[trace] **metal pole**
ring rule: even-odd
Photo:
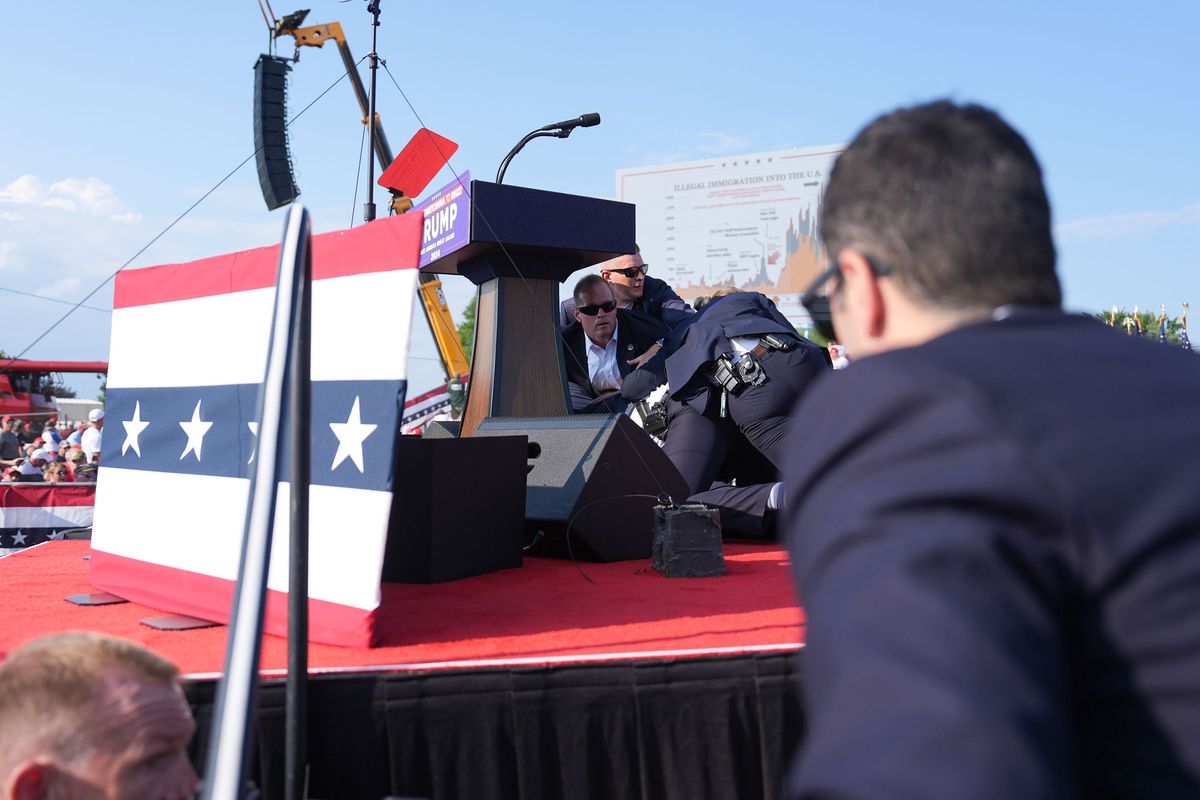
[[[245,796],[246,767],[252,749],[258,682],[258,672],[277,493],[277,465],[282,453],[282,419],[291,343],[303,269],[311,244],[311,222],[307,212],[301,205],[292,205],[285,224],[267,366],[261,391],[257,452],[249,489],[246,524],[233,599],[223,677],[218,688],[202,797],[208,800],[232,800]]]
[[[377,42],[377,33],[379,25],[380,0],[372,0],[368,5],[368,11],[373,15],[372,48],[370,55],[370,105],[368,122],[370,141],[375,144],[376,138],[376,81],[378,65]],[[364,222],[372,222],[376,216],[376,207],[373,199],[375,180],[374,173],[375,157],[375,147],[370,147],[369,151],[367,183],[368,198],[364,206]]]
[[[292,344],[287,391],[289,423],[290,538],[288,616],[288,672],[286,692],[285,797],[289,800],[304,800],[308,786],[307,731],[308,612],[309,490],[311,467],[310,431],[311,423],[311,293],[312,261],[310,248],[304,263],[299,289],[299,304],[292,329]]]

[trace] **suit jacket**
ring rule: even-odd
[[[1190,352],[1126,336],[1093,320],[1046,309],[1026,309],[1006,319],[960,328],[923,345],[861,359],[814,387],[797,406],[796,416],[813,420],[784,470],[788,494],[782,520],[807,621],[803,687],[810,724],[789,784],[791,797],[1200,797],[1200,359]]]
[[[669,330],[659,321],[638,313],[619,309],[617,313],[617,362],[620,375],[624,378],[633,368],[625,362],[644,352],[658,340],[666,336]],[[586,336],[581,325],[576,321],[561,333],[568,380],[580,388],[587,397],[596,397],[591,386],[585,342]]]
[[[662,351],[638,372],[646,372],[621,392],[628,400],[640,399],[666,380],[673,398],[703,408],[711,385],[699,372],[708,363],[734,350],[729,338],[747,336],[760,336],[774,333],[797,338],[814,359],[822,359],[828,364],[828,354],[821,348],[800,336],[794,327],[777,309],[771,300],[758,292],[737,292],[713,300],[672,330]]]

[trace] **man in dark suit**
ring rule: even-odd
[[[627,404],[619,394],[623,379],[640,364],[639,357],[657,349],[658,343],[667,333],[667,328],[659,321],[634,312],[618,309],[610,287],[599,275],[589,275],[578,281],[573,293],[575,322],[561,333],[573,413],[609,413],[623,411]]]
[[[667,282],[648,275],[649,265],[644,261],[639,247],[634,254],[617,257],[596,265],[600,275],[611,287],[619,309],[635,311],[663,322],[669,328],[673,328],[694,313],[690,306],[673,290]],[[560,325],[564,327],[569,326],[573,320],[574,298],[562,301]]]
[[[795,418],[816,421],[790,448],[783,519],[806,620],[803,684],[807,730],[789,781],[790,797],[894,798],[1198,797],[1200,788],[1200,362],[1192,354],[1121,334],[1094,320],[1061,312],[1049,205],[1036,159],[1022,137],[989,109],[940,102],[887,114],[866,127],[835,163],[825,195],[820,231],[834,261],[816,285],[829,295],[833,327],[854,361],[799,402]]]
[[[794,422],[790,412],[796,401],[814,381],[831,369],[826,351],[801,336],[770,300],[758,292],[736,292],[717,298],[672,331],[662,353],[656,355],[622,390],[627,399],[638,399],[665,378],[669,386],[666,410],[668,426],[663,449],[689,485],[693,500],[720,507],[725,531],[751,535],[762,535],[767,514],[777,503],[779,489],[773,489]],[[735,478],[738,486],[727,485]]]

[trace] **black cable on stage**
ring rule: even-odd
[[[463,185],[460,176],[450,163],[446,155],[434,139],[434,145],[443,160],[443,164],[449,168],[471,203],[473,214],[477,212],[505,257],[530,295],[536,299],[536,295],[525,277],[485,215],[475,205],[468,186]],[[386,60],[380,58],[379,62],[422,128],[428,127],[388,68]],[[661,495],[667,494],[666,490],[636,447],[631,447],[648,474],[657,486]],[[586,365],[581,363],[576,355],[568,348],[561,348],[574,361],[576,366],[586,371]],[[553,328],[558,331],[558,320],[556,314],[552,321]],[[623,433],[627,438],[628,443],[632,445],[627,433]]]
[[[571,543],[571,526],[583,511],[600,502],[643,497],[661,501],[670,498],[663,495],[653,495],[642,493],[632,493],[598,498],[587,503],[573,514],[567,524],[565,534],[568,553],[573,564],[585,580],[594,584],[594,580],[584,572],[574,555]]]
[[[17,354],[6,361],[0,367],[8,367],[21,358],[75,312],[80,308],[121,271],[127,267],[181,221],[251,160],[255,159],[260,147],[242,161],[136,252],[88,293],[60,318],[53,323]],[[349,72],[343,72],[335,81],[289,120],[285,125],[285,129],[290,126],[346,77]]]

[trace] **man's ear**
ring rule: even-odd
[[[49,773],[52,768],[38,762],[30,760],[17,765],[6,779],[4,787],[5,792],[3,796],[12,800],[43,800],[48,797]]]
[[[843,284],[840,291],[843,295],[843,302],[851,305],[854,316],[861,324],[861,332],[871,339],[880,336],[884,330],[886,319],[886,308],[879,285],[879,279],[863,254],[856,250],[848,248],[839,253],[838,263],[842,273]]]

